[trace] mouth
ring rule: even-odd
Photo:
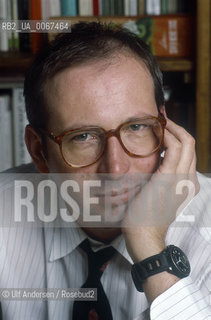
[[[120,190],[109,190],[109,192],[101,193],[96,195],[96,197],[98,197],[100,202],[104,202],[105,206],[109,206],[111,207],[123,205],[128,204],[137,194],[141,189],[141,187],[142,186],[138,185],[131,188],[124,188]]]

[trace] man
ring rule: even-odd
[[[26,228],[11,235],[11,231],[3,231],[6,240],[2,240],[1,287],[28,288],[79,288],[86,282],[88,270],[87,254],[79,245],[88,237],[93,251],[106,247],[110,244],[115,248],[116,252],[101,276],[101,282],[111,310],[111,315],[98,317],[98,307],[88,310],[86,319],[208,319],[211,314],[209,290],[211,286],[210,267],[211,238],[209,229],[204,228],[209,222],[207,201],[211,182],[200,176],[202,188],[185,210],[194,220],[178,226],[174,221],[169,228],[184,200],[184,197],[177,197],[175,191],[180,181],[190,181],[196,195],[198,188],[194,140],[186,131],[167,118],[164,105],[162,86],[162,77],[154,58],[149,51],[148,47],[135,36],[118,28],[109,27],[94,23],[81,23],[74,26],[71,33],[60,36],[38,55],[25,81],[26,109],[30,125],[26,129],[26,144],[38,171],[45,174],[64,173],[68,178],[73,174],[78,177],[80,187],[85,179],[104,181],[108,179],[112,186],[110,193],[103,193],[101,187],[98,196],[99,201],[94,210],[95,223],[85,223],[86,211],[83,218],[81,212],[77,222],[80,228],[60,228],[34,229]],[[77,319],[74,302],[66,299],[49,301],[2,301],[3,319]],[[155,197],[154,192],[164,180],[168,187],[163,194],[161,189]],[[102,206],[106,203],[110,206],[110,217],[105,223],[107,211]],[[166,219],[161,219],[168,208]],[[165,155],[161,158],[161,153],[165,148]],[[130,271],[133,265],[133,278]],[[166,247],[171,244],[178,247]]]

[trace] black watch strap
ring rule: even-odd
[[[159,254],[154,255],[140,262],[134,264],[131,271],[132,277],[137,290],[143,292],[142,285],[145,280],[149,277],[156,274],[166,271],[177,276],[177,277],[181,279],[188,276],[191,270],[190,264],[187,257],[183,251],[179,248],[173,245],[169,245]]]
[[[169,270],[168,263],[166,256],[162,254],[158,254],[150,257],[140,262],[134,264],[131,271],[132,277],[137,290],[141,292],[143,292],[142,285],[145,280],[149,277],[156,274]]]

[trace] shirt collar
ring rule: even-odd
[[[103,248],[107,246],[99,241],[94,240],[89,238],[89,237],[80,227],[76,222],[71,223],[71,227],[65,227],[65,225],[62,227],[55,227],[51,229],[54,234],[48,235],[48,239],[50,242],[50,250],[49,261],[52,262],[62,258],[73,252],[80,244],[82,242],[87,238],[91,240],[92,244],[97,247]],[[122,235],[120,235],[112,241],[109,245],[113,246],[121,256],[123,256],[131,265],[133,262],[127,251],[124,238]],[[64,201],[59,196],[59,206],[64,208]]]
[[[90,239],[88,236],[81,228],[74,225],[72,228],[54,228],[53,233],[50,251],[49,261],[52,262],[56,260],[60,259],[71,253],[79,246],[81,242],[88,238]],[[109,245],[113,246],[121,256],[122,256],[131,264],[133,264],[131,257],[130,257],[126,248],[124,239],[122,235],[113,240]],[[91,239],[91,243],[96,247],[103,248],[107,246],[101,242]]]

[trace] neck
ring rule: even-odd
[[[115,239],[115,238],[121,234],[121,229],[119,228],[82,228],[83,231],[89,236],[95,240],[97,240],[105,243],[109,243]]]

